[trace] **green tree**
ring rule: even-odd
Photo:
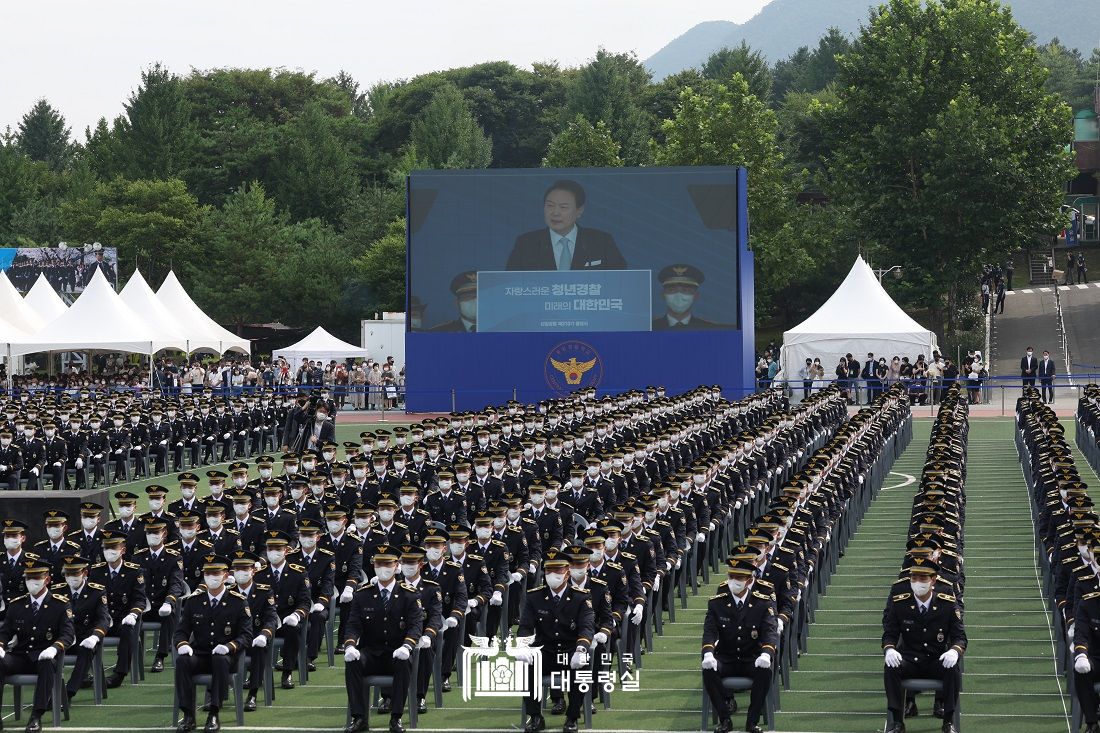
[[[406,259],[406,227],[404,218],[391,222],[385,235],[377,240],[353,263],[359,290],[355,294],[362,304],[362,314],[385,311],[403,311],[405,307]]]
[[[835,185],[834,196],[852,212],[852,223],[876,259],[902,265],[907,277],[927,277],[915,303],[931,309],[936,328],[955,332],[957,312],[983,263],[1001,261],[1042,233],[1050,235],[1062,225],[1059,207],[1063,185],[1075,172],[1066,149],[1072,135],[1069,108],[1043,87],[1047,76],[1028,34],[1015,23],[1010,12],[991,0],[893,0],[874,11],[851,52],[843,57],[837,86],[838,102],[822,110],[833,155],[830,166]]]
[[[124,106],[126,114],[118,120],[112,132],[119,138],[124,156],[122,170],[102,172],[103,175],[120,173],[131,178],[167,178],[180,175],[189,162],[194,140],[190,124],[190,106],[185,97],[180,78],[158,63],[142,72],[140,85],[130,96]]]
[[[835,27],[831,27],[819,41],[817,47],[811,50],[807,47],[802,47],[787,59],[776,62],[773,74],[774,83],[773,92],[776,100],[782,100],[788,92],[817,92],[824,89],[835,80],[838,70],[838,57],[848,52],[851,48],[851,42],[847,35]]]
[[[492,161],[492,141],[482,130],[461,93],[453,84],[445,84],[434,93],[431,100],[414,120],[411,126],[411,142],[415,150],[417,161],[423,168],[487,168]]]
[[[157,180],[127,180],[120,177],[97,185],[90,195],[66,201],[61,205],[61,224],[67,242],[99,242],[118,248],[120,262],[127,272],[139,266],[146,278],[161,279],[175,263],[193,261],[205,267],[205,255],[195,248],[195,234],[200,221],[201,209],[195,197],[188,192],[184,183],[180,179]]]
[[[573,120],[579,114],[593,124],[603,121],[620,147],[620,155],[626,164],[634,166],[648,164],[650,157],[649,143],[652,119],[640,104],[650,83],[650,74],[633,54],[616,54],[600,49],[592,61],[580,69],[569,89],[565,110],[567,117],[562,121]]]
[[[34,162],[20,151],[15,144],[0,141],[0,237],[6,238],[12,236],[10,225],[13,214],[30,204],[37,196],[37,173]]]
[[[793,172],[801,177],[804,183],[816,190],[822,190],[825,183],[825,162],[830,155],[819,109],[837,102],[836,90],[831,86],[817,92],[805,92],[789,91],[776,109],[778,124],[778,139],[785,158]]]
[[[1086,71],[1086,64],[1079,50],[1066,48],[1056,37],[1046,44],[1038,47],[1040,62],[1049,73],[1044,86],[1047,91],[1058,96],[1075,110],[1091,108],[1096,74],[1095,66],[1089,70],[1091,74]]]
[[[743,166],[748,169],[748,201],[751,230],[751,245],[755,253],[757,278],[756,311],[758,321],[771,315],[775,296],[787,282],[798,277],[813,264],[805,250],[795,246],[789,227],[792,214],[792,199],[785,162],[776,140],[777,124],[775,115],[760,99],[749,93],[748,84],[740,74],[735,74],[731,79],[714,87],[711,93],[704,95],[689,88],[682,91],[680,104],[673,119],[664,121],[662,129],[666,142],[654,146],[654,162],[659,165],[718,165]]]
[[[710,55],[702,67],[702,74],[705,79],[724,81],[739,73],[746,80],[750,93],[766,103],[770,98],[772,86],[772,72],[767,62],[761,53],[753,50],[744,40],[738,47],[724,47]]]
[[[64,118],[45,98],[38,100],[32,108],[24,115],[19,123],[15,140],[17,148],[32,160],[46,163],[52,171],[61,171],[68,167],[73,157],[73,147],[69,131]]]
[[[594,126],[583,117],[579,116],[552,139],[542,162],[543,167],[557,168],[580,167],[620,167],[624,164],[619,156],[619,145],[612,137],[605,123],[601,120]]]

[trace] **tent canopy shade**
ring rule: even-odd
[[[857,257],[851,271],[830,298],[812,315],[800,324],[784,333],[780,364],[785,378],[795,380],[806,359],[820,358],[827,379],[833,378],[836,366],[841,356],[850,353],[862,362],[867,353],[874,353],[876,358],[908,357],[912,363],[922,353],[928,360],[938,347],[935,334],[921,326],[900,308],[882,287],[874,273],[861,257]]]
[[[169,273],[156,294],[157,299],[172,315],[180,330],[186,337],[187,345],[183,350],[190,352],[208,351],[220,354],[231,351],[249,354],[251,345],[249,339],[242,339],[221,326],[203,312],[188,295],[173,272]]]
[[[289,365],[293,368],[300,364],[303,359],[317,360],[326,363],[332,360],[342,360],[348,358],[365,358],[369,356],[369,352],[365,349],[351,345],[331,335],[322,327],[318,326],[314,331],[297,343],[282,349],[275,350],[272,355],[272,359],[285,358]]]
[[[41,319],[43,324],[49,323],[66,311],[69,307],[56,292],[46,279],[44,274],[40,273],[34,284],[24,297],[24,301]]]
[[[139,271],[135,271],[119,294],[121,301],[127,305],[138,319],[144,323],[150,330],[158,335],[158,339],[153,342],[152,353],[167,349],[187,351],[188,344],[186,335],[171,312],[160,302]]]

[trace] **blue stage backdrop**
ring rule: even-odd
[[[672,394],[702,384],[720,384],[730,398],[753,390],[753,255],[748,249],[747,178],[745,169],[729,167],[679,168],[535,169],[413,172],[408,181],[408,331],[406,335],[407,404],[410,411],[476,410],[514,398],[533,403],[591,386],[603,393],[661,384]]]

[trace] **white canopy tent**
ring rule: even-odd
[[[250,354],[250,341],[237,336],[221,326],[203,312],[188,295],[173,272],[170,272],[155,295],[161,304],[171,313],[181,333],[186,336],[186,346],[184,350],[190,353],[198,351],[213,351],[220,354],[230,350]]]
[[[139,271],[135,271],[119,294],[121,301],[127,305],[137,318],[143,322],[151,331],[157,332],[166,337],[162,340],[153,343],[153,353],[164,349],[173,349],[188,352],[188,340],[172,313],[160,302]]]
[[[27,306],[40,317],[43,324],[49,323],[67,310],[68,306],[56,292],[46,279],[44,274],[40,273],[32,288],[26,294],[23,299]]]
[[[48,321],[28,304],[11,283],[4,272],[0,272],[0,319],[14,327],[19,332],[30,334],[39,330]]]
[[[30,335],[20,343],[11,345],[11,354],[18,355],[38,352],[102,350],[152,355],[156,343],[166,340],[165,335],[157,332],[135,315],[114,291],[101,270],[97,270],[91,281],[71,307],[50,323]]]
[[[4,321],[0,321],[0,354],[6,362],[7,386],[10,390],[12,383],[15,370],[12,358],[13,354],[13,344],[18,344],[24,341],[29,337],[27,333],[15,327]]]
[[[921,326],[900,308],[882,287],[874,273],[862,257],[857,257],[851,271],[830,298],[810,317],[784,334],[780,362],[784,378],[795,381],[807,358],[820,358],[827,379],[832,379],[839,358],[850,352],[862,362],[869,351],[879,357],[908,356],[912,363],[920,353],[928,359],[938,346],[935,334]]]
[[[280,349],[274,350],[272,358],[284,357],[293,369],[304,359],[318,360],[325,364],[331,360],[340,360],[348,358],[367,358],[369,354],[368,350],[349,344],[331,335],[322,327],[318,326],[315,330],[296,344]]]

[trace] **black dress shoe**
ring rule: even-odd
[[[387,697],[382,697],[378,705],[377,710],[380,713],[391,713],[391,700]]]
[[[450,692],[452,689],[451,683],[449,678],[442,681],[442,692]]]
[[[762,728],[758,725],[754,725],[746,728],[747,733],[763,733]]]
[[[572,719],[567,719],[564,724],[562,729],[563,733],[578,733],[578,728],[577,721]]]
[[[551,710],[551,715],[563,715],[566,710],[566,704],[564,698],[554,701]]]
[[[714,728],[714,733],[729,733],[733,730],[732,720],[729,718],[724,718],[719,721],[718,725]]]
[[[90,677],[85,677],[80,684],[80,689],[91,689],[94,685],[94,680]]]
[[[254,712],[257,708],[257,704],[256,695],[252,693],[249,693],[244,704],[244,711],[249,712]]]
[[[527,720],[524,727],[524,733],[537,733],[537,732],[545,729],[545,720],[541,715],[529,717]]]
[[[360,733],[368,730],[367,726],[363,718],[354,715],[344,729],[344,733]]]
[[[281,658],[274,663],[274,669],[278,671],[284,671],[284,664]]]
[[[280,688],[289,690],[294,688],[295,684],[291,673],[285,671],[282,676]]]
[[[26,733],[40,733],[42,730],[41,718],[37,715],[32,715],[29,719],[25,729]]]
[[[164,667],[164,663],[163,658],[158,657],[151,666],[149,671],[152,673],[159,673],[163,671]]]
[[[907,718],[917,717],[919,713],[915,700],[911,698],[906,701],[904,712],[904,718],[909,719]]]
[[[204,733],[215,733],[221,729],[220,720],[217,712],[211,712],[208,716],[204,729]]]
[[[315,672],[318,670],[314,661],[309,661],[307,665],[307,670],[310,672]]]
[[[939,719],[944,719],[944,709],[943,702],[937,699],[934,703],[933,712],[933,717]]]
[[[179,722],[176,728],[176,733],[188,733],[196,728],[196,722],[194,716],[190,715],[185,715]]]
[[[418,714],[426,714],[428,710],[428,706],[427,706],[425,698],[419,698],[418,703]]]
[[[1084,733],[1100,733],[1100,723],[1094,723],[1087,726]]]
[[[112,672],[106,679],[106,687],[109,689],[114,689],[120,686],[124,678],[124,676],[116,672]]]
[[[211,696],[208,690],[204,698],[204,702],[200,709],[203,713],[204,712],[210,713],[212,705],[211,702]]]
[[[905,733],[906,729],[903,722],[897,722],[887,730],[886,733]]]
[[[399,718],[390,718],[389,729],[388,729],[390,733],[405,733],[405,728],[402,723],[401,719]]]
[[[958,728],[956,728],[952,720],[944,723],[941,729],[941,733],[959,733]]]

